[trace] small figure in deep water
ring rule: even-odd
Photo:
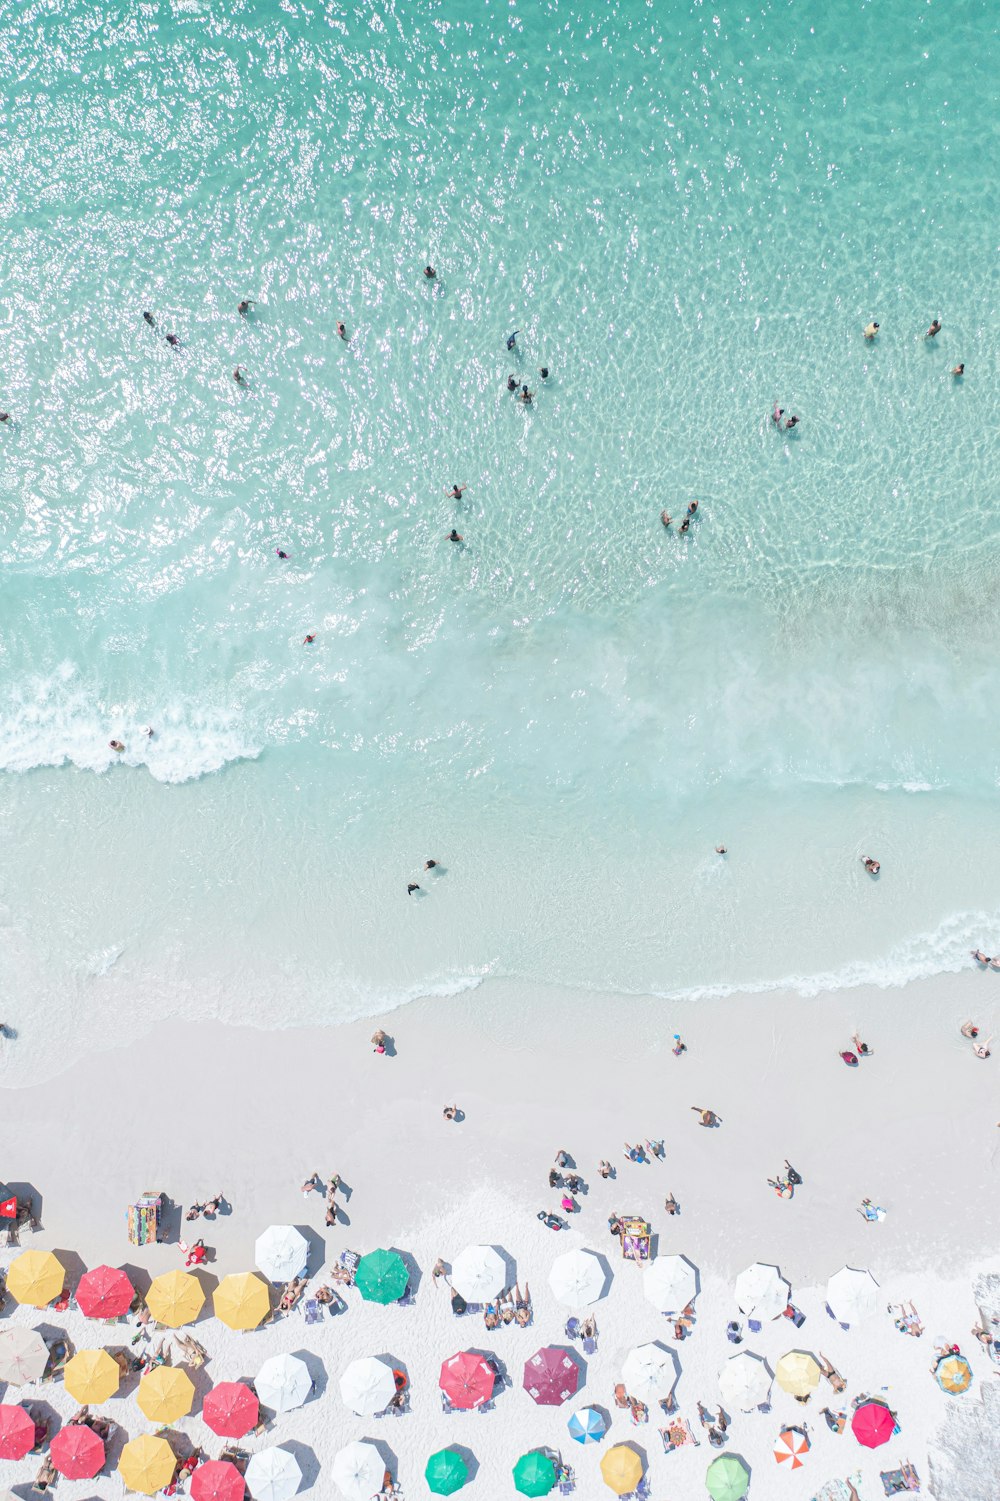
[[[507,337],[506,346],[508,352],[515,348],[517,334],[520,330],[516,330]]]
[[[151,327],[155,328],[155,320],[151,312],[145,309],[142,314],[143,320]]]

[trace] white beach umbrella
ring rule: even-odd
[[[719,1387],[724,1403],[742,1411],[750,1411],[767,1401],[773,1375],[762,1358],[748,1351],[743,1351],[726,1362],[719,1374]]]
[[[777,1267],[757,1262],[746,1269],[736,1278],[735,1289],[736,1302],[741,1312],[762,1322],[772,1320],[781,1314],[788,1305],[790,1298],[790,1285],[782,1277]]]
[[[646,1265],[643,1274],[643,1289],[646,1299],[661,1312],[680,1313],[695,1296],[697,1291],[697,1274],[695,1268],[683,1256],[674,1254],[657,1258]]]
[[[655,1400],[667,1394],[672,1388],[676,1378],[677,1370],[674,1359],[670,1352],[653,1343],[631,1349],[621,1369],[628,1394],[641,1400]]]
[[[342,1493],[349,1501],[370,1501],[382,1488],[386,1470],[385,1463],[377,1448],[373,1444],[364,1442],[353,1442],[337,1453],[332,1465],[332,1479]]]
[[[869,1270],[844,1267],[829,1279],[827,1287],[827,1302],[835,1318],[842,1323],[852,1324],[872,1315],[876,1312],[879,1287]]]
[[[396,1394],[396,1386],[392,1370],[384,1362],[372,1357],[365,1357],[354,1361],[347,1367],[340,1379],[340,1389],[343,1401],[351,1410],[360,1415],[373,1415],[384,1411]]]
[[[602,1295],[605,1283],[604,1268],[595,1253],[581,1249],[576,1249],[556,1257],[550,1272],[549,1285],[558,1301],[569,1307],[582,1307],[596,1302]]]
[[[294,1454],[277,1446],[252,1455],[245,1471],[245,1482],[253,1501],[290,1501],[298,1491],[302,1478],[302,1472]]]
[[[451,1285],[467,1302],[480,1303],[494,1299],[506,1286],[507,1277],[505,1262],[491,1246],[468,1246],[455,1260],[452,1266]]]
[[[308,1244],[301,1232],[291,1225],[272,1225],[258,1237],[255,1246],[255,1264],[268,1280],[275,1282],[286,1282],[298,1276],[305,1271],[308,1259]]]
[[[270,1358],[263,1363],[255,1380],[255,1388],[260,1403],[278,1413],[286,1412],[301,1406],[307,1399],[312,1389],[313,1382],[308,1367],[300,1358],[289,1354],[280,1354]]]
[[[49,1354],[48,1348],[42,1337],[36,1330],[15,1326],[0,1330],[0,1381],[4,1381],[13,1386],[19,1386],[35,1381],[41,1377],[47,1365]]]

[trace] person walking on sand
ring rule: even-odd
[[[301,1191],[304,1197],[308,1197],[311,1192],[320,1190],[321,1184],[321,1180],[318,1172],[314,1172],[303,1183],[301,1187]]]
[[[689,1107],[700,1116],[700,1124],[704,1127],[712,1127],[721,1124],[721,1120],[714,1111],[700,1107]]]
[[[386,1035],[384,1031],[380,1029],[371,1037],[374,1052],[383,1056],[386,1052]]]
[[[800,1174],[792,1167],[787,1159],[785,1159],[786,1176],[790,1184],[794,1186],[800,1186],[804,1183]]]
[[[433,1286],[437,1287],[439,1279],[444,1278],[446,1285],[449,1285],[446,1273],[446,1265],[443,1259],[439,1257],[436,1261],[432,1269],[432,1274]]]
[[[686,1045],[681,1039],[680,1034],[674,1034],[672,1051],[675,1057],[680,1057],[687,1049]]]
[[[679,1204],[675,1197],[671,1192],[664,1201],[664,1208],[667,1214],[671,1216],[676,1216],[679,1212]]]
[[[873,1051],[868,1044],[861,1041],[857,1033],[852,1036],[852,1042],[855,1050],[859,1057],[873,1057]]]
[[[781,1179],[773,1180],[769,1178],[767,1182],[773,1189],[778,1196],[784,1199],[791,1199],[794,1195],[794,1190],[791,1184],[786,1180]]]

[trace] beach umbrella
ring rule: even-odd
[[[202,1417],[209,1427],[220,1437],[241,1438],[256,1425],[259,1419],[259,1400],[245,1383],[229,1381],[217,1384],[203,1398]]]
[[[763,1359],[752,1352],[744,1351],[728,1360],[718,1375],[720,1392],[725,1403],[742,1411],[749,1412],[767,1401],[772,1379],[771,1373]]]
[[[365,1357],[354,1361],[347,1367],[340,1379],[340,1391],[345,1404],[358,1415],[372,1415],[383,1412],[396,1394],[396,1385],[392,1369],[382,1361],[371,1357]]]
[[[75,1480],[90,1479],[96,1476],[105,1463],[105,1446],[99,1435],[85,1423],[70,1423],[53,1436],[50,1443],[50,1457],[55,1468],[66,1478]]]
[[[892,1413],[883,1403],[870,1400],[857,1407],[852,1415],[851,1424],[852,1431],[860,1444],[869,1448],[879,1447],[887,1442],[892,1436],[895,1426],[895,1420]]]
[[[705,1480],[706,1487],[713,1501],[740,1501],[747,1491],[749,1484],[749,1472],[743,1461],[734,1454],[724,1454],[712,1461],[707,1470]]]
[[[468,1471],[466,1463],[459,1453],[450,1449],[443,1449],[430,1456],[425,1467],[425,1479],[429,1488],[433,1493],[441,1495],[450,1495],[464,1486],[468,1479]]]
[[[620,1496],[635,1491],[642,1477],[643,1469],[642,1461],[634,1449],[624,1444],[616,1444],[603,1455],[600,1467],[605,1484],[616,1494]]]
[[[409,1274],[405,1264],[397,1252],[381,1249],[377,1249],[361,1258],[355,1272],[354,1283],[365,1300],[385,1304],[397,1301],[403,1297],[409,1281]]]
[[[808,1396],[815,1390],[819,1383],[821,1373],[820,1368],[814,1356],[804,1351],[792,1351],[785,1354],[777,1363],[775,1370],[775,1378],[782,1389],[795,1397]]]
[[[15,1326],[0,1330],[0,1380],[14,1386],[20,1386],[35,1381],[43,1375],[49,1359],[48,1348],[38,1331]]]
[[[138,1407],[150,1421],[160,1425],[170,1424],[189,1414],[194,1403],[195,1389],[190,1378],[183,1369],[161,1365],[144,1374],[140,1379],[137,1396]]]
[[[262,1365],[254,1382],[259,1402],[278,1413],[286,1412],[303,1405],[312,1391],[313,1381],[306,1363],[298,1357],[288,1354],[279,1354],[268,1359]]]
[[[672,1389],[676,1376],[676,1368],[672,1355],[660,1346],[650,1343],[630,1350],[621,1369],[628,1394],[641,1400],[658,1400]]]
[[[213,1298],[214,1314],[230,1328],[237,1331],[246,1331],[256,1328],[271,1311],[270,1293],[266,1284],[254,1273],[247,1272],[225,1276],[216,1289]]]
[[[80,1311],[87,1317],[98,1319],[115,1319],[127,1314],[135,1297],[135,1290],[129,1278],[122,1269],[101,1265],[83,1274],[77,1286],[75,1296]]]
[[[106,1349],[85,1349],[77,1353],[67,1362],[63,1372],[64,1386],[74,1399],[81,1404],[101,1404],[116,1394],[119,1388],[121,1376],[120,1368]]]
[[[451,1276],[451,1285],[467,1302],[480,1303],[494,1299],[506,1286],[507,1275],[505,1263],[500,1256],[491,1246],[468,1246],[453,1262]]]
[[[338,1452],[333,1461],[332,1477],[340,1492],[350,1501],[368,1501],[382,1489],[386,1471],[385,1462],[373,1443],[353,1442]]]
[[[580,1371],[578,1366],[565,1350],[552,1346],[541,1349],[525,1362],[523,1373],[523,1387],[538,1405],[560,1405],[575,1393],[579,1385]]]
[[[761,1322],[766,1322],[780,1315],[788,1305],[790,1298],[790,1288],[788,1282],[782,1278],[779,1269],[775,1266],[757,1262],[747,1268],[736,1277],[735,1292],[737,1305],[742,1313]]]
[[[950,1354],[938,1362],[935,1368],[935,1377],[941,1389],[951,1394],[960,1394],[969,1389],[973,1379],[971,1367],[965,1357],[960,1355]]]
[[[602,1295],[606,1279],[603,1266],[595,1253],[582,1249],[575,1249],[556,1257],[550,1272],[549,1283],[551,1291],[559,1302],[570,1307],[582,1307],[596,1302]]]
[[[538,1497],[547,1494],[556,1484],[556,1471],[552,1459],[544,1452],[536,1450],[522,1455],[513,1467],[513,1476],[515,1489],[522,1494],[532,1497]]]
[[[601,1442],[607,1431],[607,1424],[602,1414],[595,1408],[588,1407],[579,1410],[570,1417],[567,1425],[571,1438],[582,1444]]]
[[[827,1303],[835,1318],[841,1323],[852,1324],[876,1313],[879,1286],[869,1271],[845,1266],[829,1279],[827,1287]]]
[[[205,1294],[199,1281],[189,1273],[175,1270],[158,1276],[153,1279],[146,1297],[146,1303],[150,1313],[156,1322],[171,1328],[177,1328],[196,1320],[205,1302]]]
[[[470,1410],[478,1407],[491,1398],[494,1388],[495,1374],[484,1356],[470,1351],[458,1353],[442,1363],[438,1384],[452,1406],[461,1410]]]
[[[122,1451],[118,1466],[118,1472],[126,1489],[150,1495],[170,1485],[174,1474],[176,1460],[173,1450],[164,1439],[151,1435],[144,1435],[126,1443]]]
[[[52,1252],[30,1250],[21,1253],[11,1264],[7,1273],[6,1288],[18,1302],[42,1309],[59,1296],[65,1285],[65,1269]]]
[[[697,1274],[695,1268],[681,1255],[661,1256],[646,1264],[643,1274],[643,1289],[646,1299],[662,1313],[680,1313],[697,1294]]]
[[[255,1264],[265,1277],[274,1282],[287,1282],[300,1275],[306,1270],[308,1259],[308,1243],[300,1231],[291,1225],[271,1225],[255,1242]]]
[[[0,1404],[0,1458],[7,1460],[20,1460],[31,1450],[35,1442],[35,1422],[24,1408],[18,1405]]]
[[[810,1441],[804,1433],[796,1429],[788,1428],[781,1431],[774,1452],[774,1457],[778,1463],[790,1461],[791,1470],[802,1467],[803,1461],[802,1456],[809,1451]]]
[[[287,1450],[278,1447],[265,1450],[251,1456],[245,1472],[245,1482],[253,1501],[289,1501],[298,1491],[302,1478],[302,1471],[294,1455]]]
[[[215,1460],[199,1464],[190,1477],[189,1491],[192,1501],[245,1501],[245,1479],[235,1465],[227,1461]]]

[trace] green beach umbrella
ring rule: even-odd
[[[552,1460],[541,1451],[532,1451],[521,1456],[512,1470],[516,1490],[527,1496],[536,1497],[545,1495],[554,1487],[556,1480],[555,1469]]]
[[[355,1275],[355,1284],[365,1300],[385,1304],[399,1300],[405,1293],[409,1280],[409,1274],[404,1262],[398,1253],[382,1249],[378,1249],[360,1258]]]
[[[743,1461],[733,1453],[717,1457],[709,1466],[706,1475],[706,1487],[713,1501],[740,1501],[746,1494],[749,1483],[749,1473]]]
[[[450,1495],[465,1485],[468,1479],[468,1473],[466,1465],[460,1454],[450,1449],[443,1449],[430,1457],[425,1468],[425,1478],[429,1488],[433,1493],[441,1495]]]

